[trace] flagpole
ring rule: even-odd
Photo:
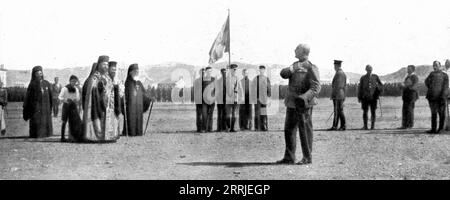
[[[228,21],[229,25],[228,23],[229,28],[228,26],[229,30],[229,53],[228,51],[229,55],[229,64],[227,68],[229,68],[231,64],[231,29],[230,20],[231,22],[230,17],[230,9],[228,9]]]

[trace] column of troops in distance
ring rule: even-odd
[[[143,114],[155,100],[146,96],[144,87],[138,79],[139,71],[138,64],[130,64],[125,84],[116,78],[116,62],[110,61],[108,56],[100,56],[97,62],[93,64],[91,72],[81,88],[77,76],[71,76],[69,85],[61,87],[56,78],[54,85],[45,80],[41,66],[34,66],[23,107],[23,118],[30,123],[29,135],[33,138],[47,137],[53,134],[51,115],[57,113],[58,100],[63,103],[62,114],[61,140],[76,142],[114,142],[122,136],[140,136],[144,134],[143,125]],[[221,69],[221,77],[217,80],[211,76],[212,68],[208,67],[200,70],[200,77],[194,81],[194,87],[202,90],[194,90],[196,98],[196,123],[198,132],[213,132],[213,113],[216,102],[218,111],[216,131],[236,132],[235,126],[239,109],[239,126],[241,130],[252,130],[252,115],[254,107],[254,130],[259,131],[268,131],[266,108],[271,91],[270,79],[265,75],[265,66],[259,66],[260,74],[250,81],[246,69],[243,70],[243,79],[239,81],[236,75],[237,64],[232,64],[226,69]],[[286,147],[284,157],[275,163],[282,164],[294,164],[296,159],[296,132],[298,128],[303,156],[298,164],[312,164],[312,141],[313,135],[312,112],[321,88],[317,67],[308,60],[310,49],[307,44],[299,44],[295,50],[295,56],[298,60],[288,67],[281,70],[280,76],[289,81],[287,92],[285,96],[286,115],[284,129]],[[428,89],[426,97],[431,108],[432,128],[426,133],[441,133],[445,127],[448,91],[449,89],[448,76],[445,72],[450,66],[450,61],[446,60],[444,69],[438,61],[433,62],[433,70],[424,82]],[[368,130],[368,110],[372,111],[370,129],[375,129],[377,103],[384,87],[377,75],[372,73],[372,66],[366,65],[366,73],[359,81],[358,100],[362,106],[363,112],[364,130]],[[332,82],[332,98],[334,109],[333,125],[329,130],[346,130],[346,123],[343,106],[345,100],[346,76],[341,67],[342,61],[335,59],[334,64],[336,72]],[[416,67],[410,64],[407,68],[408,74],[404,81],[402,123],[401,130],[414,127],[414,105],[418,97],[417,86],[419,79],[414,73]],[[1,114],[7,101],[0,92]],[[252,91],[256,96],[256,103],[250,103]],[[69,123],[68,140],[65,136],[65,126]],[[123,122],[119,122],[119,115],[123,115]],[[119,130],[119,123],[123,123],[123,130]],[[204,95],[205,91],[216,95]],[[439,126],[437,126],[437,115],[439,115]]]

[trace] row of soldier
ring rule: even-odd
[[[254,105],[254,127],[256,131],[268,131],[268,122],[266,109],[268,101],[268,96],[271,96],[271,85],[270,80],[266,75],[266,69],[264,65],[259,66],[259,74],[253,80],[249,80],[247,69],[242,70],[243,78],[239,81],[236,72],[238,65],[231,64],[229,69],[225,68],[221,69],[221,77],[216,80],[212,75],[212,67],[207,67],[199,71],[200,77],[194,81],[194,96],[200,98],[194,98],[196,105],[196,120],[197,132],[213,132],[213,113],[217,101],[217,132],[225,131],[226,132],[236,132],[236,123],[239,109],[239,126],[240,130],[252,130],[253,103],[250,103],[250,93],[255,94],[256,102]],[[214,99],[211,97],[217,95]],[[228,69],[231,72],[227,73]]]
[[[53,135],[52,114],[52,109],[55,110],[53,114],[57,114],[58,101],[62,102],[62,113],[61,136],[61,141],[88,142],[113,142],[119,139],[120,135],[131,136],[138,136],[143,135],[143,113],[149,109],[150,102],[154,100],[145,95],[145,89],[142,84],[138,79],[139,73],[139,69],[138,64],[133,64],[129,66],[127,76],[125,82],[118,80],[116,73],[117,62],[109,61],[109,56],[100,56],[97,62],[92,65],[91,71],[82,88],[79,86],[77,77],[73,75],[70,78],[70,83],[64,87],[58,87],[57,81],[52,85],[44,79],[43,70],[41,66],[37,66],[32,69],[32,75],[30,83],[27,89],[26,97],[23,106],[23,119],[30,124],[29,131],[30,137],[35,138],[48,137]],[[69,136],[66,140],[65,133],[66,122],[69,124]],[[120,130],[120,115],[123,115],[123,131]]]

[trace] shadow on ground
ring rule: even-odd
[[[274,162],[191,162],[189,163],[177,163],[177,164],[193,166],[223,166],[232,168],[241,167],[261,166],[276,165],[281,165]]]

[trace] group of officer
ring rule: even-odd
[[[220,69],[221,75],[217,80],[212,76],[212,68],[209,66],[199,71],[199,77],[194,82],[194,100],[196,104],[196,122],[197,132],[213,132],[213,114],[216,103],[217,105],[217,132],[237,132],[236,123],[239,114],[239,126],[240,130],[252,130],[252,116],[254,107],[254,129],[257,131],[268,131],[267,107],[268,99],[271,95],[271,87],[270,80],[266,74],[266,67],[263,65],[259,66],[259,74],[252,80],[249,79],[247,70],[243,68],[242,72],[243,78],[239,80],[236,74],[238,66],[237,64],[232,64],[227,68]]]
[[[431,129],[426,133],[439,133],[450,128],[448,111],[449,85],[449,80],[448,76],[450,65],[450,60],[447,60],[444,67],[439,61],[433,61],[433,70],[424,81],[427,88],[426,100],[428,100],[431,112]],[[372,67],[367,64],[366,69],[367,73],[361,77],[358,89],[358,101],[361,103],[363,111],[363,120],[364,124],[362,130],[368,130],[368,113],[369,107],[371,112],[371,124],[370,129],[375,129],[376,111],[380,95],[383,89],[383,85],[378,76],[372,73]],[[407,65],[407,74],[402,84],[403,91],[402,96],[403,103],[402,110],[402,122],[399,129],[409,129],[414,127],[414,112],[415,102],[419,99],[418,88],[419,79],[415,72],[415,65]],[[342,61],[336,59],[334,63],[336,72],[332,82],[332,90],[331,99],[333,100],[334,112],[333,126],[328,131],[339,130],[346,130],[345,116],[343,110],[343,104],[345,100],[346,81],[346,77],[341,67]],[[341,126],[338,128],[339,121],[341,121]],[[437,123],[437,116],[439,116],[439,123]]]
[[[255,108],[255,129],[267,131],[267,115],[261,112],[267,104],[267,99],[262,103],[259,93],[267,88],[264,92],[270,96],[270,81],[264,74],[265,66],[260,66],[261,73],[251,82],[258,83],[256,87],[250,83],[246,70],[242,70],[244,78],[240,82],[236,76],[237,64],[230,65],[231,73],[227,76],[227,69],[222,69],[220,78],[216,81],[211,75],[211,67],[200,70],[201,77],[194,82],[203,89],[198,91],[201,98],[197,103],[197,132],[212,131],[212,115],[216,101],[218,105],[217,131],[235,131],[234,126],[236,119],[236,111],[240,108],[240,126],[242,130],[250,129],[251,123],[251,106],[248,100],[250,88],[256,88],[258,93]],[[299,44],[295,50],[295,56],[298,60],[288,67],[281,70],[280,75],[283,79],[289,79],[287,93],[285,97],[286,114],[284,127],[285,151],[283,158],[275,163],[279,164],[296,164],[303,165],[312,163],[313,130],[312,117],[313,106],[317,104],[317,98],[321,88],[318,68],[308,60],[310,48],[307,44]],[[433,62],[433,70],[425,80],[425,84],[428,90],[426,97],[429,102],[431,113],[432,128],[426,133],[439,133],[446,128],[450,129],[450,123],[445,123],[448,119],[449,77],[446,72],[450,67],[450,60],[446,60],[445,68],[437,61]],[[368,130],[368,112],[370,108],[371,118],[370,130],[375,128],[377,106],[383,89],[383,85],[378,76],[372,73],[372,65],[366,65],[366,74],[361,77],[358,89],[358,101],[363,111],[363,130]],[[334,67],[336,72],[332,82],[332,89],[331,100],[333,101],[334,113],[333,126],[327,130],[334,131],[346,131],[346,121],[343,108],[346,95],[347,78],[342,69],[342,61],[334,60]],[[418,77],[415,73],[415,66],[410,64],[407,68],[407,75],[402,83],[403,89],[402,125],[398,129],[408,129],[414,127],[414,109],[418,96]],[[303,157],[300,161],[296,163],[296,139],[297,129],[299,133]],[[238,98],[245,97],[245,101],[238,104]],[[439,125],[437,128],[437,118],[439,114]],[[243,87],[243,95],[239,95]],[[216,95],[207,95],[218,92]],[[266,84],[261,87],[261,83]]]

